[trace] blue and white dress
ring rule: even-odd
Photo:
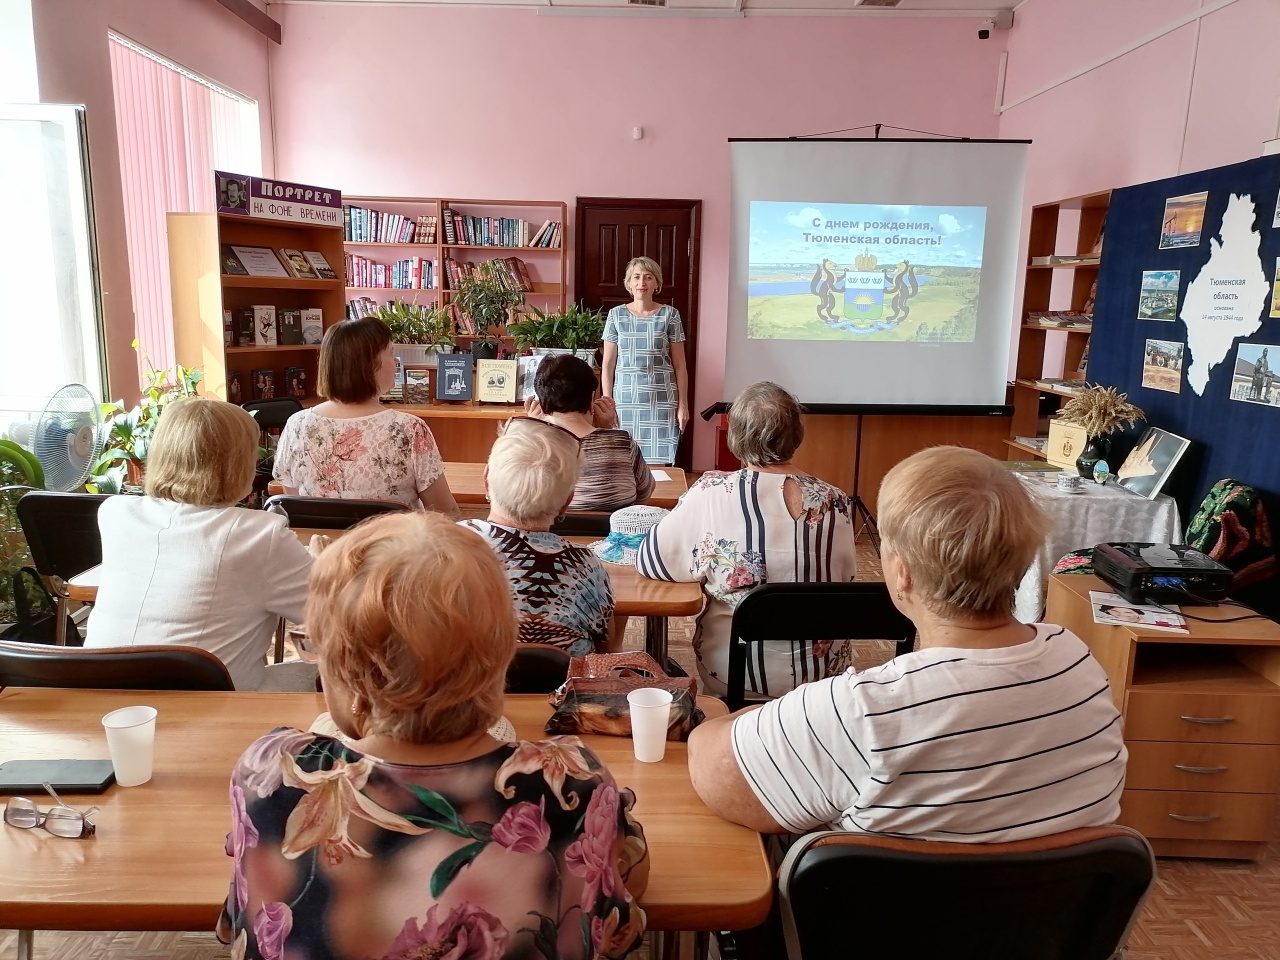
[[[621,428],[629,432],[640,448],[647,463],[673,464],[680,434],[677,417],[679,398],[675,376],[670,356],[670,344],[684,342],[685,336],[679,312],[670,305],[663,305],[650,317],[636,316],[625,304],[613,308],[608,315],[603,340],[619,345],[613,391]]]

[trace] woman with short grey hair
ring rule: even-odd
[[[804,437],[803,410],[793,396],[774,383],[762,382],[743,389],[729,411],[728,444],[744,466],[735,473],[706,472],[651,532],[640,548],[636,564],[640,574],[654,579],[702,583],[708,599],[695,629],[694,644],[701,679],[708,693],[722,697],[726,692],[731,621],[734,609],[749,589],[766,582],[831,582],[855,579],[854,535],[848,496],[831,485],[796,470],[792,460]],[[795,642],[756,645],[747,662],[747,689],[759,695],[778,696],[800,684],[844,670],[849,660],[845,643],[813,645]]]
[[[547,421],[519,416],[506,422],[491,450],[485,473],[485,489],[492,506],[487,520],[465,520],[460,523],[480,534],[500,556],[513,592],[519,623],[519,641],[557,645],[573,656],[611,650],[611,621],[615,604],[611,585],[601,561],[588,547],[576,545],[549,531],[552,525],[571,500],[580,470],[580,440],[574,433]]]

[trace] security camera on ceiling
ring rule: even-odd
[[[983,21],[980,25],[977,32],[978,40],[989,40],[993,29],[1006,30],[1011,29],[1013,22],[1013,12],[1010,8],[997,11],[995,18]]]

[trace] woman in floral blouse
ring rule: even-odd
[[[273,473],[288,493],[312,497],[391,500],[456,516],[460,515],[444,474],[444,466],[430,430],[419,417],[382,407],[379,397],[394,385],[396,367],[389,329],[380,319],[369,317],[337,323],[326,332],[320,351],[317,389],[327,401],[293,415],[285,425],[276,450]]]
[[[735,606],[752,587],[767,582],[836,582],[855,578],[854,534],[848,497],[835,487],[794,470],[791,459],[804,437],[801,407],[792,395],[775,384],[763,381],[746,388],[734,401],[729,414],[728,445],[745,467],[733,473],[706,472],[649,534],[637,554],[637,570],[644,576],[660,580],[702,582],[707,599],[693,639],[701,679],[709,695],[726,695],[731,620]],[[813,645],[794,642],[755,644],[747,660],[747,691],[777,697],[799,684],[845,670],[849,663],[846,643]]]
[[[326,702],[342,739],[283,727],[263,737],[244,752],[231,779],[232,830],[226,844],[235,866],[218,933],[232,945],[232,959],[307,960],[446,958],[459,960],[627,958],[641,943],[645,917],[635,901],[648,877],[645,836],[630,814],[634,795],[617,787],[600,760],[575,737],[502,743],[488,732],[502,714],[505,671],[514,653],[517,627],[511,604],[492,602],[508,590],[501,564],[480,537],[436,515],[396,514],[371,520],[335,542],[315,564],[306,619],[319,652]]]

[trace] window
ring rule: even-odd
[[[134,317],[141,365],[164,369],[174,364],[173,329],[165,214],[215,211],[214,169],[261,175],[261,142],[257,102],[214,83],[114,32],[109,38]]]

